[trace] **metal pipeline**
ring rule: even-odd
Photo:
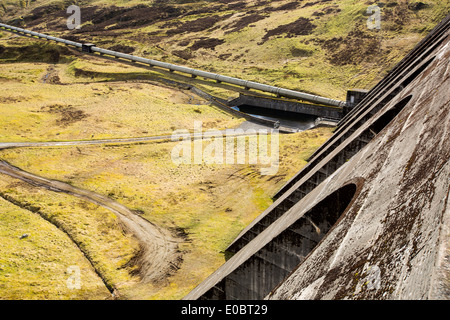
[[[345,106],[345,102],[310,94],[282,88],[263,84],[222,75],[194,69],[191,68],[135,56],[101,48],[93,46],[89,47],[90,52],[96,52],[103,55],[107,55],[145,64],[150,66],[154,66],[169,70],[173,72],[178,72],[188,74],[194,77],[200,77],[243,87],[247,89],[252,89],[270,93],[289,98],[298,99],[314,103],[336,107],[341,107]],[[50,40],[79,48],[83,48],[83,44],[31,31],[15,27],[0,23],[0,27],[7,31],[11,31],[49,40]]]

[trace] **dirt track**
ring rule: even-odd
[[[116,214],[126,230],[134,235],[140,243],[140,251],[134,262],[139,268],[139,274],[143,282],[156,282],[165,278],[173,269],[180,257],[178,249],[178,244],[180,240],[174,237],[169,231],[159,228],[148,221],[135,214],[126,207],[119,203],[106,197],[96,193],[78,188],[62,182],[43,178],[27,172],[15,167],[4,161],[0,161],[0,173],[2,173],[21,180],[35,186],[44,188],[53,191],[66,193],[100,205]]]
[[[170,231],[162,229],[152,224],[123,205],[107,197],[88,190],[81,189],[60,181],[47,179],[25,171],[12,165],[0,159],[0,172],[35,186],[56,192],[61,192],[81,198],[101,206],[115,213],[119,219],[124,229],[134,235],[140,245],[140,251],[131,263],[138,267],[138,274],[143,282],[157,282],[165,279],[178,268],[181,258],[181,254],[178,249],[178,244],[184,240],[173,235]],[[171,140],[171,136],[167,135],[136,138],[111,139],[53,142],[24,142],[0,143],[0,150],[11,148],[74,146],[123,143],[139,143],[157,141]],[[240,126],[245,130],[249,127],[267,127],[246,121]],[[235,136],[247,136],[249,133],[236,133]],[[193,139],[202,139],[200,135]],[[208,137],[207,132],[202,137]]]

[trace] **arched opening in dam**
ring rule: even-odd
[[[284,280],[316,247],[338,221],[354,198],[358,187],[354,182],[344,186],[330,194],[283,231],[236,269],[218,283],[201,297],[202,299],[249,300],[259,300],[264,298]]]
[[[268,226],[284,214],[288,208],[292,206],[299,201],[337,170],[369,143],[377,135],[400,113],[413,97],[412,95],[408,95],[382,114],[358,136],[353,138],[353,140],[323,166],[321,170],[317,172],[301,185],[296,190],[292,192],[291,197],[285,199],[279,206],[275,208],[267,215],[260,220],[253,228],[253,230],[246,233],[237,241],[232,244],[232,252],[237,252],[253,239]],[[283,187],[278,193],[281,194],[289,190],[302,176],[297,176],[290,182]],[[313,159],[309,163],[312,167],[320,163],[324,156]]]

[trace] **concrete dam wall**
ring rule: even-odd
[[[184,299],[445,299],[449,299],[449,277],[450,184],[450,71],[448,67],[450,56],[449,33],[450,15],[427,36],[379,83],[366,94],[362,100],[345,115],[331,138],[312,155],[307,165],[293,177],[278,193],[275,202],[244,229],[228,248],[235,255],[189,294]]]

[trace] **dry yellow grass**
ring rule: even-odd
[[[183,262],[180,269],[163,284],[135,284],[121,288],[121,292],[126,298],[171,299],[180,299],[225,261],[224,250],[237,234],[260,213],[272,203],[271,197],[283,183],[304,165],[307,157],[331,135],[331,129],[321,128],[296,134],[280,136],[280,168],[276,176],[261,176],[259,165],[176,165],[171,160],[171,151],[175,145],[175,142],[122,145],[19,149],[4,150],[1,154],[2,158],[23,169],[48,178],[62,180],[77,186],[106,195],[139,212],[147,219],[159,226],[183,233],[187,236],[186,241],[179,246],[183,254]],[[37,203],[43,199],[33,199]],[[21,194],[20,190],[15,194]]]
[[[271,178],[261,176],[258,167],[230,165],[224,166],[178,166],[171,163],[170,155],[175,143],[124,144],[80,147],[4,150],[1,154],[2,158],[21,168],[45,177],[64,181],[108,196],[143,214],[145,218],[162,227],[185,232],[189,237],[179,246],[183,253],[182,267],[163,284],[139,284],[120,267],[130,259],[133,247],[111,229],[99,239],[97,227],[112,227],[112,224],[98,225],[98,208],[82,205],[69,197],[40,190],[32,192],[22,184],[15,184],[10,180],[0,186],[19,199],[41,207],[61,221],[66,221],[67,229],[81,243],[85,242],[107,282],[118,288],[123,298],[142,299],[180,299],[225,261],[223,250],[241,230],[271,203],[271,195],[292,175],[305,164],[305,158],[331,134],[330,129],[319,129],[298,134],[281,136],[280,169],[278,176]],[[0,104],[3,126],[0,131],[2,141],[44,141],[134,137],[170,133],[175,129],[192,129],[194,121],[202,121],[205,129],[234,127],[242,122],[185,91],[159,86],[152,82],[139,83],[119,81],[141,76],[142,70],[106,62],[93,58],[86,61],[52,65],[41,63],[5,63],[0,71],[4,86]],[[43,83],[44,76],[58,74],[60,82],[67,84]],[[76,69],[94,75],[94,79],[84,76],[75,76]],[[72,219],[81,219],[90,227],[81,227]],[[112,253],[123,258],[118,261],[104,253]],[[217,86],[217,92],[227,92]],[[87,237],[92,237],[94,241],[87,241]],[[68,209],[72,214],[64,214]]]
[[[69,65],[64,64],[51,67],[53,71],[48,71],[49,64],[37,63],[9,63],[0,66],[0,79],[3,79],[0,97],[1,121],[0,137],[3,142],[16,141],[54,141],[136,137],[170,134],[173,130],[191,127],[194,121],[203,121],[205,128],[224,128],[236,126],[244,120],[230,116],[218,108],[210,105],[207,101],[193,95],[189,90],[179,90],[150,83],[136,83],[118,82],[86,84],[77,82],[68,71]],[[58,74],[67,85],[43,83],[47,74]],[[114,69],[126,75],[130,70],[119,66]]]
[[[51,192],[41,188],[36,188],[12,178],[2,174],[0,178],[0,191],[2,196],[25,208],[29,207],[36,211],[42,220],[47,220],[59,228],[60,233],[64,233],[69,236],[73,243],[72,247],[76,244],[87,258],[109,288],[121,288],[136,280],[125,267],[138,250],[138,245],[131,235],[124,234],[117,218],[114,214],[103,208],[72,196]],[[11,271],[20,273],[20,268]],[[4,223],[9,227],[8,218]],[[49,251],[47,255],[51,256],[53,251]],[[40,234],[44,236],[44,229]],[[7,214],[8,210],[3,212]],[[46,281],[44,277],[42,281]]]
[[[225,261],[224,249],[243,228],[272,203],[272,195],[295,173],[305,165],[307,157],[331,135],[331,130],[323,128],[280,137],[280,168],[276,176],[261,176],[258,165],[175,165],[169,156],[175,144],[169,142],[2,150],[0,157],[21,168],[45,177],[64,181],[110,197],[125,205],[158,226],[172,230],[186,239],[179,245],[184,257],[179,270],[167,278],[166,282],[154,284],[139,283],[122,267],[135,251],[135,242],[127,235],[122,234],[113,214],[91,205],[83,204],[69,196],[36,189],[6,177],[0,178],[0,190],[23,201],[37,206],[65,225],[69,234],[92,254],[95,264],[108,282],[118,288],[124,299],[180,299]],[[80,36],[104,47],[118,43],[134,47],[137,55],[278,86],[314,93],[343,100],[349,87],[370,88],[432,27],[435,13],[446,8],[444,3],[432,0],[423,1],[431,6],[406,17],[394,16],[384,20],[385,28],[375,35],[382,52],[376,55],[369,51],[355,64],[346,62],[368,44],[352,45],[359,35],[347,36],[365,24],[367,2],[354,0],[320,2],[312,1],[302,1],[296,9],[271,11],[266,17],[236,32],[229,33],[229,25],[251,14],[246,10],[227,10],[215,13],[186,14],[167,20],[162,19],[135,29],[117,30],[118,36],[84,34]],[[219,129],[237,127],[243,120],[231,116],[185,90],[167,86],[167,79],[195,85],[212,94],[225,98],[238,95],[227,86],[198,78],[194,80],[175,73],[171,74],[158,70],[148,70],[95,57],[63,54],[57,64],[42,63],[50,59],[44,54],[56,46],[45,42],[26,49],[34,55],[26,63],[20,54],[4,58],[0,67],[0,81],[3,90],[0,94],[0,138],[1,142],[14,141],[70,140],[136,137],[169,134],[176,129],[192,129],[194,121],[202,121],[205,128]],[[268,31],[296,20],[300,17],[309,18],[316,27],[309,34],[291,37],[285,33],[262,40]],[[214,15],[224,15],[213,28],[196,32],[172,33],[166,32],[186,22]],[[16,53],[35,42],[28,39],[10,39],[3,35],[0,45],[16,47]],[[188,49],[201,38],[224,39],[223,43],[212,48]],[[262,4],[258,1],[245,1],[260,14],[271,6],[280,6],[292,2],[288,0]],[[196,4],[171,1],[169,5],[190,10],[208,7],[212,2],[200,1]],[[90,1],[91,5],[138,5],[144,1],[102,1]],[[345,53],[338,64],[325,47],[337,44],[341,47],[334,50]],[[394,18],[404,18],[409,24],[395,30]],[[19,297],[28,284],[9,282],[19,290],[15,297]],[[44,275],[31,269],[25,276],[38,280]],[[98,296],[94,288],[77,298],[92,298]],[[338,13],[314,15],[325,11],[329,7],[342,10]],[[184,59],[175,54],[186,49],[192,58]],[[46,296],[67,297],[47,288]],[[19,12],[23,14],[37,6],[51,3],[43,1]],[[16,225],[3,215],[7,227]],[[4,206],[6,212],[16,212],[9,206]],[[20,274],[19,269],[10,269],[13,274]],[[114,30],[109,26],[96,31]],[[71,32],[53,34],[63,37]],[[9,242],[12,249],[17,243]]]
[[[24,300],[59,299],[106,299],[112,297],[88,261],[67,235],[50,223],[46,221],[37,214],[20,208],[0,198],[0,300],[20,299]],[[74,266],[80,269],[80,279],[81,289],[71,289],[71,283],[69,278],[74,275],[67,269]],[[23,234],[28,234],[28,238],[20,239]]]
[[[280,136],[280,168],[276,176],[261,176],[258,165],[175,165],[170,158],[175,143],[126,144],[2,150],[0,156],[14,165],[43,177],[60,180],[110,197],[134,210],[153,223],[187,237],[180,247],[184,258],[179,270],[161,284],[139,283],[123,267],[136,249],[132,239],[118,232],[115,216],[98,207],[81,202],[68,196],[34,188],[4,176],[0,181],[0,190],[24,202],[37,206],[66,227],[65,231],[87,250],[107,283],[117,288],[124,299],[180,299],[225,261],[224,249],[243,228],[272,203],[271,197],[283,183],[306,163],[305,159],[331,135],[331,130],[322,128],[297,134]],[[154,81],[165,74],[89,57],[55,64],[23,62],[8,62],[1,65],[0,76],[4,90],[0,94],[0,121],[4,124],[0,130],[0,141],[52,141],[134,137],[169,134],[176,129],[192,129],[194,121],[202,121],[205,129],[219,129],[236,127],[243,121],[227,114],[187,91],[164,86]],[[224,97],[235,94],[219,84],[209,88],[200,82],[199,87]],[[29,39],[16,39],[14,45],[29,44]],[[178,75],[173,75],[175,79],[190,82]],[[146,79],[140,82],[126,82],[134,79]]]

